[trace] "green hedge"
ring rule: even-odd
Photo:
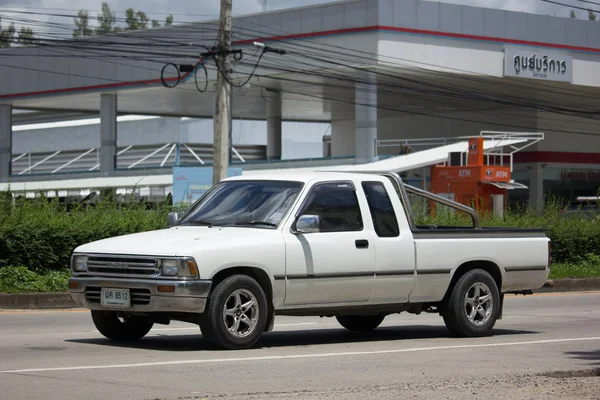
[[[111,201],[105,201],[93,207],[79,207],[66,212],[65,207],[56,201],[39,200],[34,202],[18,201],[13,205],[10,201],[3,200],[0,206],[0,266],[13,265],[25,265],[32,269],[48,269],[59,270],[68,267],[71,254],[76,247],[85,243],[105,238],[166,227],[166,216],[169,210],[166,206],[156,210],[148,210],[144,204],[118,204]]]
[[[550,237],[553,262],[561,263],[578,264],[588,260],[590,255],[600,256],[600,218],[587,218],[575,215],[566,217],[560,211],[565,207],[562,203],[554,199],[548,200],[543,212],[532,209],[520,208],[510,209],[505,213],[504,218],[499,218],[489,214],[481,215],[481,224],[486,227],[542,228],[547,230],[546,234]],[[435,217],[431,217],[426,211],[427,208],[422,200],[411,195],[410,198],[417,221],[421,224],[433,224],[457,226],[471,226],[471,220],[466,214],[457,212],[450,213],[448,207],[443,207]]]
[[[0,197],[0,267],[11,265],[26,266],[33,270],[47,269],[60,270],[67,268],[72,251],[78,246],[91,241],[125,234],[158,229],[166,227],[166,217],[171,208],[164,205],[158,209],[148,209],[144,204],[118,204],[110,200],[102,202],[93,207],[81,207],[66,211],[64,205],[44,199],[31,202],[20,200],[13,203],[11,199]],[[557,204],[549,204],[541,215],[533,211],[522,211],[516,210],[508,212],[503,220],[485,215],[482,221],[484,226],[529,227],[546,228],[552,241],[553,260],[558,263],[568,263],[577,264],[589,259],[589,255],[600,255],[600,220],[595,220],[573,217],[565,218],[560,213],[561,206]],[[469,220],[462,214],[442,214],[434,219],[419,212],[417,202],[415,208],[420,223],[433,223],[449,225],[469,225]]]

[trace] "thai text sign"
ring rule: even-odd
[[[559,53],[549,53],[542,51],[535,51],[519,50],[512,48],[505,48],[504,63],[504,76],[565,82],[572,83],[573,71],[573,61],[572,57]]]
[[[564,181],[569,181],[590,182],[600,182],[600,171],[568,171],[566,170],[561,172],[561,179]]]

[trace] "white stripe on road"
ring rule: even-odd
[[[48,368],[43,368],[12,370],[1,370],[0,374],[40,372],[71,371],[84,370],[107,369],[133,368],[162,366],[236,362],[300,359],[353,356],[391,354],[412,352],[442,350],[463,349],[494,347],[502,347],[543,344],[571,342],[600,340],[600,337],[589,337],[585,338],[572,338],[519,342],[491,343],[485,344],[457,345],[385,350],[352,352],[322,353],[291,355],[252,357],[224,358],[170,361],[128,364],[83,366]]]

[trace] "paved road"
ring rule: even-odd
[[[480,397],[490,399],[552,398],[600,399],[600,389],[600,370],[600,293],[552,294],[507,298],[504,319],[498,322],[494,337],[473,339],[451,338],[438,315],[390,315],[377,331],[367,334],[357,334],[342,330],[334,319],[278,317],[274,332],[265,335],[256,349],[241,351],[215,351],[207,348],[196,326],[180,323],[155,327],[147,337],[133,345],[121,347],[103,338],[94,328],[88,313],[79,311],[43,312],[0,312],[0,399],[100,399],[251,399],[274,398],[310,399],[405,398],[416,399]]]

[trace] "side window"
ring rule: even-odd
[[[399,236],[399,228],[395,212],[385,186],[380,182],[363,182],[362,185],[366,196],[376,233],[380,237],[395,237]]]
[[[350,183],[339,182],[341,183],[330,183],[319,185],[313,189],[303,210],[302,214],[307,214],[318,215],[321,221],[320,232],[330,232],[359,231],[363,229],[363,224],[357,197],[353,185]]]

